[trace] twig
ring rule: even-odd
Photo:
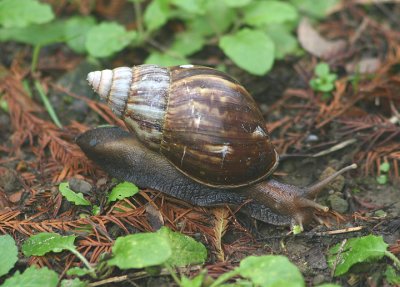
[[[359,226],[357,227],[352,227],[343,229],[333,230],[324,232],[320,232],[314,233],[319,236],[333,235],[347,233],[359,231],[365,228],[363,226]]]

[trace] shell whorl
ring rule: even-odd
[[[111,70],[96,71],[88,74],[87,80],[94,90],[102,99],[106,101],[116,115],[125,121],[127,128],[135,133],[141,141],[145,143],[155,150],[159,150],[159,146],[161,141],[164,116],[167,103],[168,91],[170,80],[168,69],[154,65],[141,65],[133,67],[121,67]]]

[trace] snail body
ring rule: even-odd
[[[279,157],[271,142],[260,110],[250,94],[235,80],[226,74],[207,67],[187,65],[166,68],[153,65],[140,65],[132,68],[125,67],[88,73],[88,82],[93,88],[110,106],[116,115],[122,119],[131,133],[125,132],[118,128],[98,128],[87,132],[78,137],[77,142],[86,155],[93,160],[114,177],[135,182],[139,186],[158,190],[195,204],[204,206],[225,204],[240,205],[251,200],[247,207],[251,216],[269,223],[280,225],[295,223],[301,224],[312,219],[315,208],[324,210],[328,209],[311,200],[331,179],[356,166],[352,165],[339,171],[328,178],[307,188],[300,188],[275,181],[267,178],[277,167]]]

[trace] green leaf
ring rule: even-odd
[[[99,215],[101,211],[100,206],[96,205],[93,205],[92,208],[92,215]]]
[[[12,40],[36,46],[38,45],[42,46],[59,42],[65,41],[65,37],[64,28],[65,22],[58,20],[50,23],[39,25],[33,24],[23,28],[8,28],[0,29],[0,41],[7,41]]]
[[[172,231],[166,227],[162,227],[157,233],[163,237],[168,240],[171,247],[172,252],[172,256],[168,259],[167,263],[173,266],[179,266],[177,267],[185,266],[191,264],[200,264],[204,263],[207,257],[207,251],[205,247],[202,243],[196,241],[192,238],[188,236]]]
[[[128,182],[122,182],[114,187],[110,193],[107,200],[107,204],[114,201],[121,200],[125,198],[130,197],[134,195],[139,192],[139,190],[137,186],[132,183]]]
[[[88,32],[85,45],[87,50],[89,54],[95,57],[107,57],[112,55],[117,52],[121,51],[123,49],[128,45],[137,37],[137,33],[134,31],[128,31],[121,25],[117,23],[113,22],[104,22],[100,24],[91,28]]]
[[[173,4],[181,9],[185,12],[191,13],[197,15],[203,15],[205,12],[205,4],[206,0],[183,0],[185,1],[179,0],[170,0],[171,2],[171,4]]]
[[[90,16],[84,17],[75,16],[68,19],[65,23],[65,33],[67,44],[72,50],[78,53],[84,53],[86,50],[85,43],[87,34],[90,29],[96,25],[96,21],[95,18]]]
[[[7,279],[1,286],[4,287],[27,287],[25,286],[34,287],[56,287],[58,282],[58,277],[57,273],[45,267],[39,269],[34,266],[32,266],[27,269],[21,274],[17,271],[12,277]]]
[[[0,276],[2,276],[8,273],[14,266],[18,259],[18,250],[14,240],[10,235],[7,234],[5,235],[0,236],[0,263],[1,261],[0,268]]]
[[[191,279],[187,277],[184,275],[182,275],[181,280],[181,287],[199,287],[203,286],[203,282],[205,278],[206,272],[207,271],[203,269],[198,275]]]
[[[66,273],[69,276],[76,276],[81,277],[87,275],[91,273],[91,270],[87,269],[88,268],[73,267],[69,269],[68,269]]]
[[[64,250],[75,250],[74,243],[76,236],[72,235],[68,236],[62,236],[58,234],[54,233],[39,233],[32,236],[26,240],[22,246],[22,251],[25,256],[42,256],[50,252],[54,252],[58,253]]]
[[[328,257],[328,264],[332,269],[336,261],[337,263],[334,275],[339,276],[347,273],[350,268],[354,265],[358,263],[365,262],[371,262],[380,260],[385,255],[388,245],[383,240],[382,236],[369,235],[364,237],[359,238],[355,238],[349,239],[342,248],[340,243],[336,245],[329,250]],[[341,248],[342,253],[339,253]]]
[[[183,32],[178,34],[177,33],[175,40],[172,45],[170,49],[170,51],[172,51],[180,55],[185,56],[190,55],[202,49],[203,46],[205,41],[201,34],[190,32]]]
[[[241,68],[255,75],[263,75],[270,70],[273,64],[274,60],[275,47],[272,41],[264,32],[256,30],[252,30],[245,28],[236,33],[237,34],[223,36],[220,40],[219,45],[226,55],[234,61]]]
[[[40,24],[48,22],[54,19],[54,15],[51,9],[51,6],[34,0],[2,0],[0,3],[0,25],[1,25],[7,28],[16,27],[25,27],[31,24]]]
[[[168,0],[154,0],[150,2],[150,3],[146,8],[145,12],[144,13],[144,21],[145,25],[149,31],[153,31],[159,28],[165,24],[168,20],[170,16],[170,11],[168,3]]]
[[[387,184],[388,180],[388,176],[386,174],[382,174],[378,176],[377,177],[376,179],[378,184],[383,185]]]
[[[73,278],[75,279],[65,279],[61,281],[61,287],[85,287],[89,286],[87,282],[79,280],[78,278]]]
[[[59,190],[64,197],[70,202],[76,205],[90,206],[91,205],[90,201],[89,201],[84,198],[82,193],[77,193],[70,189],[69,186],[68,182],[64,182],[59,184]]]
[[[326,16],[328,11],[332,8],[339,3],[340,0],[326,0],[322,1],[308,0],[290,0],[290,1],[297,9],[303,13],[307,14],[310,16],[318,18],[322,18]]]
[[[297,21],[298,17],[297,11],[291,4],[278,1],[268,0],[270,1],[255,1],[250,4],[244,8],[244,22],[249,25],[257,27],[262,27],[266,26],[270,24],[278,24],[289,23]]]
[[[242,277],[250,279],[257,286],[269,287],[272,286],[300,287],[305,286],[304,280],[298,268],[293,264],[284,256],[279,256],[268,255],[264,256],[249,256],[241,261],[238,271]]]
[[[207,0],[205,7],[206,10],[205,13],[202,17],[195,17],[190,20],[191,21],[187,20],[189,26],[189,30],[193,33],[198,34],[205,36],[212,36],[219,35],[227,31],[228,28],[232,26],[234,22],[238,17],[235,10],[230,8],[225,5],[224,1]]]
[[[170,245],[166,238],[157,233],[139,233],[117,238],[112,249],[113,258],[108,261],[109,266],[116,266],[122,269],[137,268],[141,268],[158,265],[166,262],[172,253]]]
[[[379,168],[381,172],[387,173],[388,171],[389,173],[390,168],[390,164],[387,162],[385,162],[381,164]]]
[[[322,77],[327,76],[330,72],[330,68],[328,64],[323,62],[316,64],[314,71],[315,75]]]
[[[297,39],[291,33],[288,28],[282,25],[269,25],[266,29],[267,35],[271,38],[274,43],[275,49],[275,59],[283,59],[286,55],[295,53],[300,50]]]
[[[400,274],[396,272],[396,270],[391,266],[387,266],[387,268],[384,274],[386,278],[387,282],[393,285],[400,285]]]
[[[238,7],[242,7],[247,5],[252,1],[250,0],[224,0],[225,4],[229,7],[233,7],[237,8]]]
[[[185,59],[180,59],[172,56],[168,54],[162,54],[158,52],[153,52],[146,58],[145,63],[148,64],[156,64],[162,66],[174,66],[179,65],[186,64],[189,62]]]
[[[314,287],[341,287],[341,285],[330,283],[327,283],[320,285]]]

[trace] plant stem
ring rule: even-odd
[[[37,65],[40,52],[41,48],[41,45],[37,45],[35,46],[34,47],[33,54],[32,54],[31,71],[32,73],[35,72]]]
[[[174,280],[179,286],[182,286],[180,280],[176,274],[175,270],[168,264],[166,262],[164,265],[165,267],[169,272],[171,276]]]
[[[68,249],[68,250],[76,256],[83,262],[86,267],[92,274],[93,275],[95,276],[95,271],[94,269],[83,255],[75,249],[74,248]]]
[[[58,118],[58,117],[53,107],[48,99],[48,98],[44,91],[42,86],[39,81],[35,80],[34,85],[35,83],[35,88],[36,88],[40,96],[42,101],[45,106],[48,113],[55,124],[60,128],[62,128],[62,125]]]
[[[231,278],[239,274],[239,272],[238,268],[235,269],[229,272],[223,274],[214,281],[210,286],[211,287],[215,287],[220,285]]]
[[[135,1],[133,2],[134,6],[136,21],[136,23],[140,41],[142,41],[144,37],[144,28],[142,20],[142,16],[141,1]]]
[[[389,257],[389,258],[393,260],[394,263],[398,270],[400,270],[400,260],[392,253],[388,251],[385,251],[385,255]]]

